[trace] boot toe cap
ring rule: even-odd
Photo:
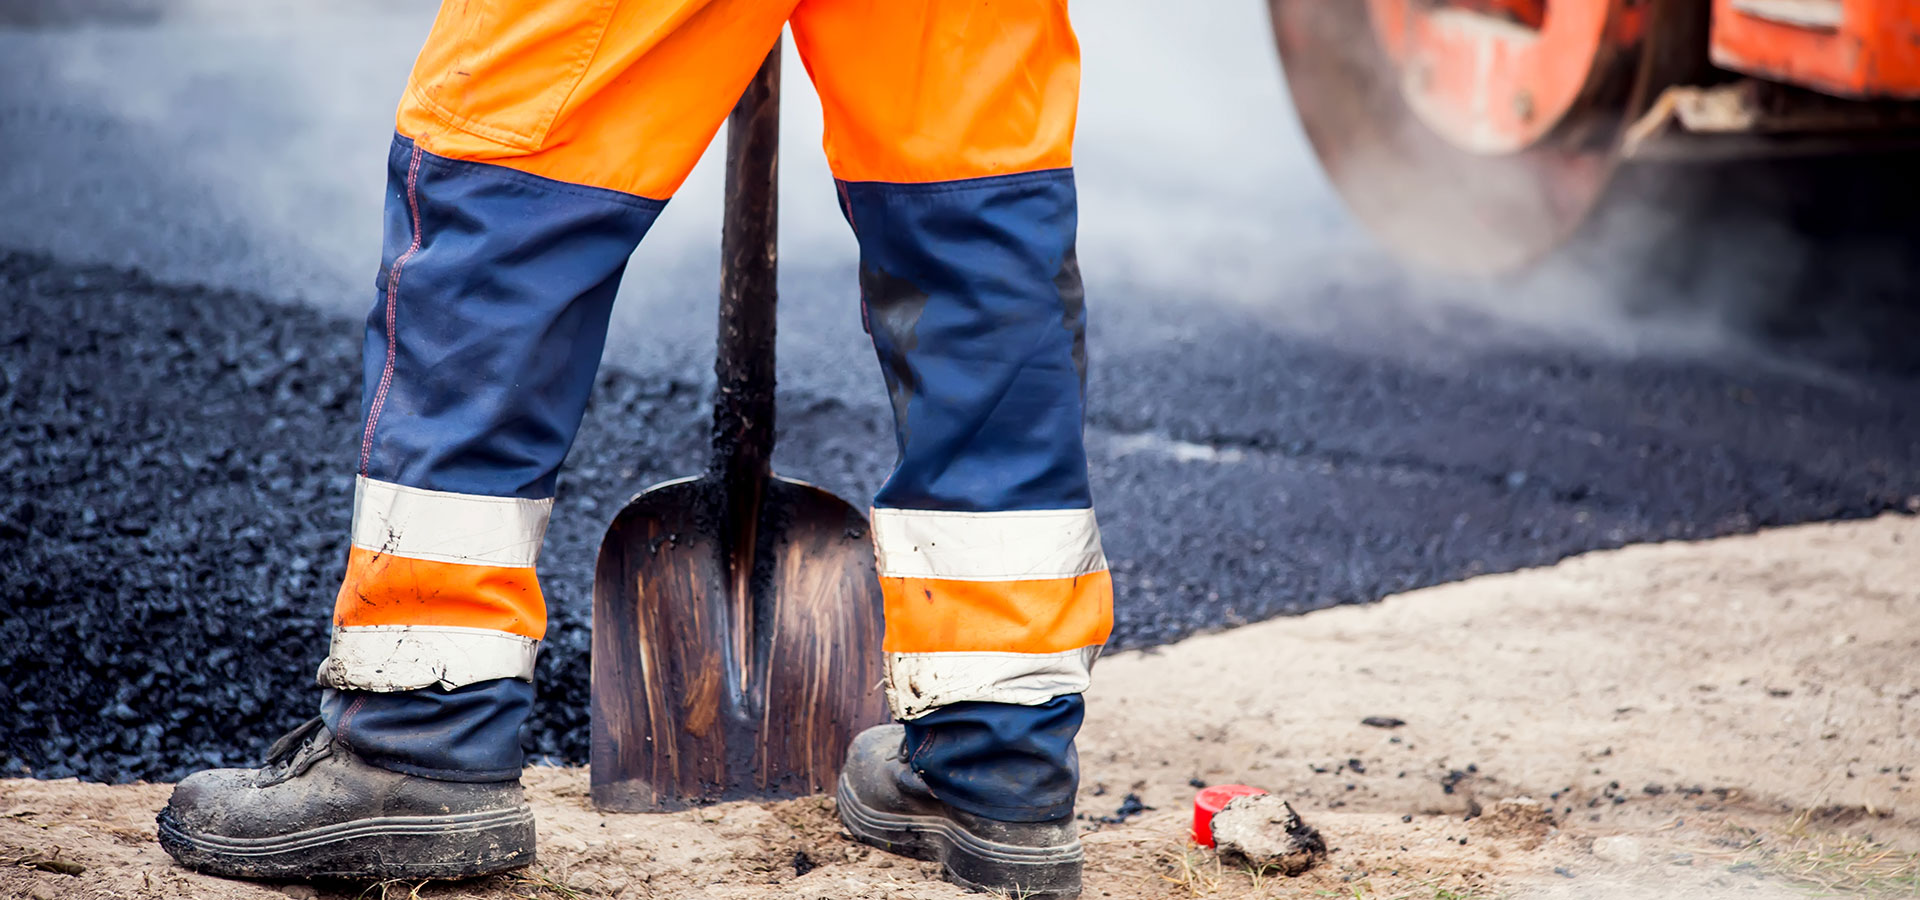
[[[869,727],[855,736],[849,745],[848,756],[849,768],[855,764],[876,765],[900,755],[905,735],[905,727],[897,723]]]
[[[167,809],[174,824],[187,831],[211,834],[229,834],[234,818],[233,802],[237,799],[245,797],[256,782],[254,771],[238,769],[213,769],[192,774],[177,784],[168,802]]]

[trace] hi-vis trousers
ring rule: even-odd
[[[445,0],[401,100],[390,158],[383,261],[366,333],[364,415],[348,571],[337,600],[322,710],[339,737],[378,765],[434,777],[484,781],[517,777],[545,608],[534,571],[560,466],[576,433],[604,345],[611,303],[631,252],[709,143],[769,49],[788,24],[824,107],[826,151],[860,251],[860,299],[896,416],[899,463],[874,500],[873,523],[885,598],[890,707],[908,726],[912,762],[942,799],[980,815],[1017,821],[1053,818],[1069,810],[1077,773],[1072,747],[1092,663],[1111,628],[1111,585],[1091,502],[1083,443],[1085,310],[1074,248],[1076,201],[1070,162],[1080,63],[1064,0]]]

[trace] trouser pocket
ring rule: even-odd
[[[567,98],[576,90],[601,42],[618,0],[444,0],[430,35],[414,67],[408,88],[423,107],[451,126],[509,147],[530,151],[540,148]]]

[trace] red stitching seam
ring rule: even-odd
[[[366,695],[358,696],[345,712],[341,718],[335,739],[344,745],[351,747],[348,732],[351,721],[364,704],[366,700]]]
[[[845,182],[836,183],[837,190],[851,231],[853,231],[857,240],[859,228],[857,222],[854,218],[851,204],[850,195]]]
[[[910,765],[917,773],[925,775],[925,768],[919,761],[920,756],[930,746],[934,736],[934,730],[929,728],[924,734],[922,739],[914,749],[909,752],[908,759]]]
[[[387,347],[382,376],[374,399],[369,408],[363,439],[360,474],[364,476],[369,474],[371,448],[375,428],[388,394],[394,373],[396,352],[396,310],[399,278],[406,262],[421,248],[422,240],[417,194],[418,173],[423,154],[422,149],[416,144],[412,150],[407,182],[407,199],[412,222],[413,235],[409,248],[397,258],[389,274],[386,292],[385,324]]]

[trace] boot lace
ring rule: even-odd
[[[314,764],[332,754],[332,734],[319,716],[303,723],[274,742],[267,751],[264,769],[267,784],[278,783],[302,775]]]

